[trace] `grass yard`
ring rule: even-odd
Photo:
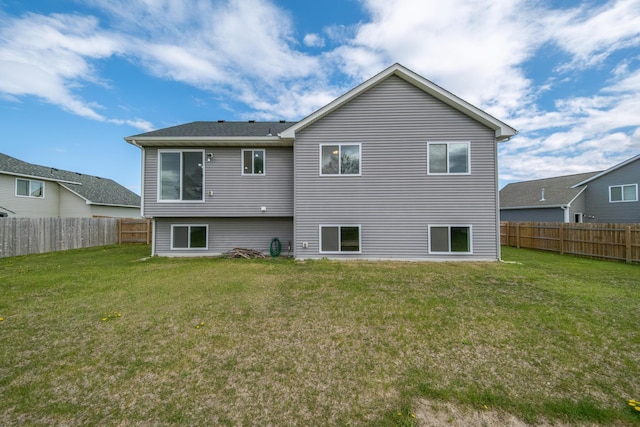
[[[367,425],[433,425],[437,419],[443,424],[492,424],[481,417],[487,412],[495,423],[515,419],[527,424],[584,425],[640,425],[640,414],[627,404],[630,399],[640,400],[640,266],[598,261],[505,247],[503,257],[515,263],[433,263],[258,260],[145,258],[150,250],[145,246],[116,246],[0,259],[0,425]]]

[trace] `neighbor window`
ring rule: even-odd
[[[471,226],[460,226],[438,225],[438,226],[429,226],[429,253],[471,253]]]
[[[205,225],[172,225],[172,230],[171,249],[208,249],[207,241],[208,227]]]
[[[16,195],[19,196],[29,197],[40,198],[44,197],[44,184],[42,181],[38,181],[18,178],[16,181]]]
[[[428,174],[468,174],[470,170],[470,154],[470,146],[468,142],[433,142],[428,144]]]
[[[361,242],[360,241],[360,225],[320,225],[320,253],[360,253]]]
[[[361,144],[339,144],[335,145],[320,145],[320,175],[360,175]]]
[[[630,185],[609,186],[609,202],[631,202],[638,201],[638,184],[628,184]]]
[[[184,201],[203,201],[203,151],[163,151],[159,153],[159,200]]]
[[[243,149],[242,152],[243,163],[242,174],[247,175],[265,175],[265,149]]]

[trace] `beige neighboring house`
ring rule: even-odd
[[[140,197],[136,194],[112,180],[28,163],[4,154],[0,152],[0,217],[122,217],[135,218],[141,216]]]

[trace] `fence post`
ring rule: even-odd
[[[506,244],[507,246],[511,246],[510,243],[510,222],[506,222]]]
[[[632,261],[632,255],[631,234],[631,226],[626,226],[625,229],[625,243],[626,249],[625,253],[626,263],[631,263]]]
[[[520,248],[520,224],[518,223],[516,223],[516,247],[519,248]]]
[[[564,254],[564,223],[560,223],[559,230],[559,250],[560,254]]]

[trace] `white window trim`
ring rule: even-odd
[[[196,251],[201,251],[208,250],[209,233],[208,228],[208,224],[171,224],[170,245],[170,249],[173,250]],[[185,248],[180,247],[178,248],[174,247],[174,227],[189,227],[189,235],[190,233],[190,227],[205,227],[206,237],[206,246],[203,248],[193,248],[189,247]],[[188,241],[189,245],[192,242]]]
[[[362,176],[362,163],[363,165],[362,156],[362,143],[326,143],[319,145],[319,176],[328,177],[357,177]],[[340,171],[336,174],[324,174],[322,171],[322,148],[325,146],[339,146],[339,160],[341,157],[342,146],[358,146],[359,154],[359,169],[358,174],[342,174]]]
[[[319,254],[341,254],[339,255],[348,254],[362,254],[362,228],[361,224],[319,224],[319,247]],[[345,227],[358,227],[358,243],[359,251],[322,251],[322,227],[336,227],[340,228]],[[339,239],[338,246],[341,247]],[[340,240],[340,231],[338,236]]]
[[[204,203],[206,198],[206,192],[205,185],[206,181],[205,154],[205,150],[189,149],[165,149],[161,150],[158,150],[157,157],[157,203]],[[183,153],[185,152],[198,152],[202,153],[202,181],[203,185],[202,198],[201,200],[164,199],[161,198],[161,153]],[[180,187],[182,191],[182,160],[181,158],[180,167]]]
[[[261,177],[266,175],[266,149],[262,148],[250,148],[246,149],[242,149],[241,152],[241,175],[246,176],[252,176]],[[248,151],[254,152],[259,150],[263,152],[263,173],[258,174],[256,173],[245,173],[244,170],[244,153]],[[252,156],[253,158],[253,153]]]
[[[16,178],[15,183],[15,196],[18,197],[37,199],[44,199],[45,197],[45,182],[43,181],[30,179],[28,178]],[[18,194],[18,182],[19,180],[28,181],[29,183],[29,188],[28,195],[22,195]],[[31,196],[31,183],[33,182],[37,182],[41,184],[42,188],[42,196]]]
[[[471,175],[471,146],[470,141],[428,141],[427,144],[427,174],[430,175],[440,176],[449,175]],[[467,172],[430,172],[429,145],[447,145],[447,171],[449,168],[449,144],[467,144]]]
[[[620,185],[615,185],[609,186],[609,202],[612,203],[620,203],[637,202],[638,200],[638,184],[622,184]],[[635,188],[635,199],[631,200],[624,200],[624,187],[628,187],[631,186]],[[621,200],[612,200],[611,197],[611,192],[612,188],[621,188],[622,192],[622,195],[623,199]]]
[[[430,224],[428,227],[428,236],[429,240],[428,245],[428,254],[443,254],[459,256],[468,255],[473,255],[473,228],[471,224]],[[431,248],[432,239],[431,238],[432,234],[431,229],[438,227],[447,227],[449,230],[448,236],[449,240],[449,249],[451,246],[451,236],[450,229],[453,227],[465,227],[469,229],[469,252],[455,252],[450,250],[448,251],[432,251]]]

